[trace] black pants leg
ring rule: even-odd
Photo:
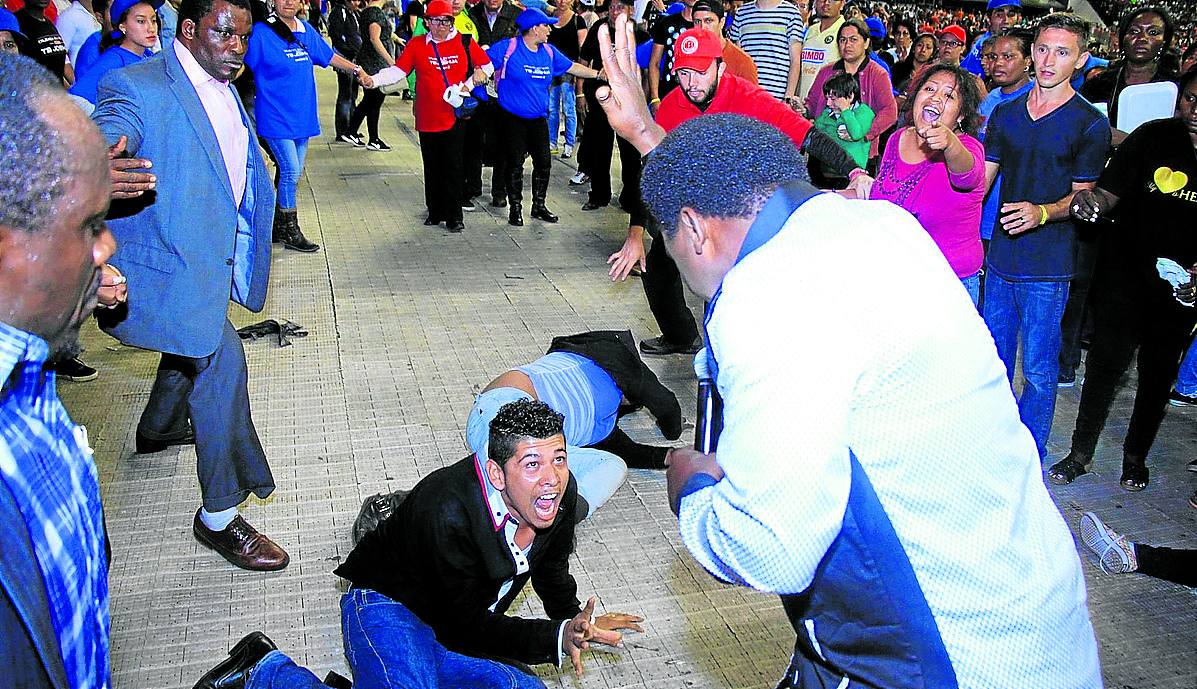
[[[1097,241],[1091,237],[1083,237],[1078,240],[1078,249],[1075,268],[1075,275],[1071,281],[1068,301],[1061,322],[1061,345],[1059,357],[1059,368],[1061,377],[1074,376],[1081,360],[1081,352],[1080,341],[1086,314],[1090,312],[1089,303],[1090,286],[1097,256]]]
[[[463,200],[469,200],[482,194],[482,176],[484,125],[476,110],[475,115],[467,120],[463,121]]]
[[[651,311],[666,342],[687,346],[698,337],[697,325],[686,303],[683,283],[676,265],[665,249],[665,243],[656,220],[649,222],[647,228],[652,240],[646,259],[646,271],[642,276],[642,285]]]
[[[591,177],[591,186],[588,201],[595,205],[608,205],[612,196],[610,172],[615,136],[605,115],[594,94],[594,89],[584,85],[584,93],[587,103],[588,114],[586,130],[586,158],[583,170]]]
[[[335,109],[335,134],[338,138],[342,135],[356,133],[348,127],[352,117],[358,90],[358,82],[353,75],[337,71],[338,88]]]
[[[664,468],[664,459],[669,448],[642,444],[631,439],[626,433],[616,426],[610,435],[599,442],[592,445],[593,448],[610,452],[621,458],[629,468],[659,469]]]
[[[218,511],[237,506],[252,492],[262,498],[269,496],[276,486],[252,420],[247,385],[248,374],[242,342],[231,323],[225,320],[222,337],[214,352],[206,357],[195,358],[163,354],[147,405],[138,424],[139,432],[152,438],[170,437],[186,430],[186,418],[190,418],[195,433],[198,475],[204,507],[210,511]]]
[[[1137,306],[1131,299],[1103,294],[1095,295],[1094,311],[1095,333],[1088,355],[1085,380],[1072,440],[1072,450],[1087,456],[1093,455],[1099,435],[1104,427],[1119,381],[1129,365],[1140,337],[1141,324]]]
[[[1149,546],[1136,543],[1135,550],[1139,573],[1191,587],[1197,587],[1197,550],[1189,549],[1177,549]]]
[[[1179,371],[1181,360],[1187,351],[1194,323],[1197,319],[1191,309],[1172,302],[1167,302],[1150,311],[1138,352],[1138,378],[1135,400],[1124,443],[1124,449],[1127,454],[1146,457],[1153,444],[1165,414],[1170,391]]]
[[[544,207],[551,173],[552,159],[549,150],[547,118],[543,117],[524,121],[526,141],[529,154],[533,162],[532,181],[532,194],[533,206]]]
[[[507,190],[509,203],[513,206],[522,204],[523,196],[523,165],[532,143],[529,139],[528,121],[504,110],[500,110],[505,151],[504,162],[506,169]]]
[[[424,169],[425,195],[429,216],[438,221],[462,221],[462,180],[464,131],[460,120],[452,128],[443,132],[420,132],[421,153]]]
[[[361,100],[354,110],[349,126],[350,133],[355,133],[359,130],[363,121],[367,123],[370,140],[378,139],[378,127],[380,108],[386,96],[378,89],[365,89]]]

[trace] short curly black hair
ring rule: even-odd
[[[918,93],[933,76],[944,73],[952,74],[956,82],[956,91],[960,105],[960,128],[964,133],[976,137],[983,119],[978,110],[982,99],[980,88],[974,75],[961,67],[945,62],[941,62],[933,65],[925,70],[916,83],[912,84],[908,91],[909,97],[903,105],[903,121],[914,122],[913,106]]]
[[[27,57],[0,53],[0,198],[0,225],[25,232],[36,232],[48,227],[67,186],[65,182],[72,177],[78,168],[60,131],[49,122],[39,106],[43,98],[56,95],[66,97],[61,85],[44,67]]]
[[[563,433],[563,416],[544,403],[537,400],[523,399],[507,403],[501,407],[490,423],[488,443],[488,457],[502,466],[513,456],[519,442],[529,439],[545,439]]]
[[[710,114],[691,119],[673,130],[650,155],[643,171],[641,186],[643,198],[668,238],[676,234],[678,217],[684,207],[706,217],[731,218],[750,218],[755,216],[778,186],[796,180],[807,180],[806,164],[792,140],[774,127],[749,117],[731,114]]]

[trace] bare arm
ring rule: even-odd
[[[1071,212],[1070,208],[1077,193],[1095,188],[1095,182],[1073,183],[1071,192],[1055,202],[1044,204],[1034,204],[1026,201],[1003,204],[1000,210],[1002,214],[1000,218],[1003,229],[1012,235],[1019,234],[1036,229],[1047,222],[1062,220],[1068,218]]]
[[[801,66],[803,43],[800,41],[790,45],[790,66],[787,81],[786,93],[787,97],[792,96],[797,97],[799,90],[799,86],[801,74]]]
[[[665,131],[653,119],[648,109],[635,54],[634,25],[622,14],[617,17],[614,39],[605,31],[599,31],[598,40],[609,85],[600,86],[596,92],[596,97],[603,109],[613,130],[634,146],[641,155],[647,155],[664,139]]]
[[[659,105],[660,99],[659,93],[660,73],[660,65],[664,50],[664,45],[654,43],[652,50],[648,68],[648,76],[650,103],[655,111],[656,105]]]

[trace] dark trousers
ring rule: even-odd
[[[641,156],[634,146],[614,133],[595,95],[596,88],[589,79],[583,85],[583,92],[586,99],[588,114],[582,144],[579,151],[579,170],[591,176],[589,202],[596,205],[607,205],[613,197],[610,174],[614,145],[618,142],[621,165],[622,188],[619,199],[620,205],[633,216],[633,224],[644,225],[644,220],[636,221],[642,213],[640,194]]]
[[[1136,543],[1135,548],[1138,565],[1136,572],[1191,587],[1197,587],[1197,550],[1189,549],[1177,549],[1149,546]]]
[[[658,222],[650,219],[647,228],[652,240],[646,259],[646,270],[641,276],[643,288],[651,311],[661,330],[662,336],[667,342],[680,345],[688,345],[698,338],[698,329],[693,316],[686,303],[684,286],[675,261],[668,255]]]
[[[354,107],[358,91],[358,82],[354,76],[337,70],[337,77],[338,88],[335,107],[335,135],[338,137],[344,134],[355,134],[357,129],[349,130],[349,124],[353,115]]]
[[[480,117],[481,103],[479,108],[471,118],[463,122],[463,190],[465,198],[471,199],[482,195],[483,144],[485,137],[485,125]]]
[[[1078,237],[1074,278],[1071,281],[1069,295],[1061,323],[1061,347],[1059,357],[1060,377],[1074,377],[1081,360],[1081,343],[1087,322],[1091,321],[1091,310],[1089,300],[1090,287],[1097,257],[1097,243],[1094,237]],[[1115,231],[1112,227],[1108,231]]]
[[[187,431],[188,418],[194,430],[199,482],[204,506],[208,511],[218,511],[237,506],[252,492],[262,498],[269,496],[276,486],[252,420],[247,387],[247,367],[242,343],[231,323],[226,318],[220,343],[211,355],[199,359],[163,353],[149,399],[138,424],[138,433],[153,439],[175,438]]]
[[[357,133],[364,119],[367,125],[369,137],[372,141],[378,139],[378,126],[381,106],[386,96],[378,89],[364,89],[362,100],[358,103],[353,112],[349,125],[349,132]]]
[[[1093,298],[1095,331],[1086,363],[1086,376],[1072,440],[1072,450],[1092,456],[1099,435],[1105,424],[1118,383],[1138,348],[1138,378],[1135,399],[1124,443],[1124,452],[1144,458],[1150,450],[1164,416],[1171,387],[1179,369],[1181,358],[1187,350],[1197,315],[1192,308],[1183,307],[1172,299],[1168,285],[1161,280],[1149,287],[1104,281],[1100,273],[1095,278]]]
[[[629,468],[640,468],[659,469],[664,467],[664,460],[668,447],[646,445],[632,440],[623,430],[616,426],[610,435],[589,447],[610,452],[621,458]]]
[[[424,170],[425,198],[429,217],[442,221],[462,221],[462,203],[464,199],[462,181],[464,132],[463,121],[458,120],[451,129],[441,132],[420,132],[419,137]]]
[[[467,192],[474,192],[474,197],[482,194],[481,170],[483,166],[492,166],[491,187],[492,200],[505,199],[507,195],[506,167],[504,163],[505,151],[501,143],[503,135],[502,124],[499,115],[501,109],[496,99],[481,101],[471,121],[474,125],[476,138],[472,139],[467,135],[465,147],[466,165],[466,181],[474,186],[467,186]],[[477,169],[477,176],[473,171],[475,165]]]
[[[552,163],[548,144],[547,121],[545,117],[526,119],[501,109],[499,113],[504,149],[504,165],[506,169],[507,191],[509,203],[513,205],[522,204],[523,196],[523,167],[525,158],[530,155],[533,162],[533,205],[543,205],[545,198],[540,192],[546,191]]]

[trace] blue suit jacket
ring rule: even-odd
[[[5,525],[0,531],[0,678],[4,686],[19,689],[69,689],[68,682],[52,620],[44,583],[32,544],[29,538],[24,519],[14,498],[4,482],[0,481],[0,524]]]
[[[237,99],[250,139],[246,186],[242,211],[251,229],[241,255],[236,252],[238,212],[216,135],[196,92],[170,44],[155,57],[109,73],[101,82],[93,119],[111,144],[126,135],[130,154],[151,160],[157,180],[156,191],[133,201],[123,216],[107,221],[119,244],[112,262],[128,278],[128,313],[103,322],[104,329],[124,343],[162,352],[197,358],[211,355],[219,343],[232,291],[234,258],[248,277],[246,290],[236,301],[254,312],[263,309],[268,283],[275,193],[258,145],[253,125]]]

